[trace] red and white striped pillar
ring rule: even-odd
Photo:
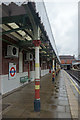
[[[56,77],[58,73],[58,68],[57,70],[58,66],[57,68],[57,61],[56,64]]]
[[[52,80],[53,82],[55,79],[55,58],[53,58],[53,69]]]
[[[40,73],[39,64],[39,47],[41,43],[41,41],[39,40],[33,40],[33,44],[35,45],[35,94],[34,107],[34,111],[36,111],[36,112],[40,111],[40,92],[39,94],[40,90],[40,75],[39,71]]]
[[[60,70],[60,64],[59,66],[59,72]]]

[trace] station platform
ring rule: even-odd
[[[80,110],[78,104],[78,92],[77,92],[74,93],[73,89],[75,89],[67,73],[63,70],[61,70],[57,76],[54,82],[52,82],[52,74],[50,74],[50,73],[41,78],[40,98],[41,104],[41,111],[39,112],[34,112],[34,82],[32,82],[21,88],[20,88],[15,92],[7,96],[3,97],[2,104],[3,102],[3,110],[2,114],[3,118],[78,118],[78,114]],[[75,94],[77,93],[77,97]],[[5,107],[6,106],[8,107]]]

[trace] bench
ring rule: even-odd
[[[24,83],[28,81],[29,82],[30,82],[32,78],[28,78],[28,76],[22,76],[24,77],[20,77],[20,83]]]

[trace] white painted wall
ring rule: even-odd
[[[31,71],[30,74],[30,78],[32,78],[31,81],[34,81],[35,79],[35,71]]]
[[[24,84],[20,83],[20,77],[27,76],[29,74],[26,72],[22,73],[18,73],[16,74],[16,78],[12,79],[9,80],[8,77],[8,75],[3,75],[1,76],[2,86],[2,94],[4,94],[10,91],[12,91],[12,90],[17,88],[23,85]]]
[[[0,93],[2,93],[2,87],[1,76],[0,77]]]
[[[41,76],[43,76],[49,73],[49,69],[45,69],[47,70],[41,70]]]
[[[18,73],[16,74],[16,78],[9,80],[8,79],[8,75],[1,75],[1,77],[0,75],[2,84],[1,93],[4,94],[13,90],[23,85],[23,83],[21,83],[20,82],[20,77],[27,76],[28,76],[28,72],[24,72],[22,73]],[[32,78],[31,81],[34,81],[35,77],[35,71],[31,71],[30,74],[30,78]],[[49,69],[45,70],[41,70],[41,76],[43,76],[49,73]],[[27,84],[29,82],[25,82],[24,84]]]

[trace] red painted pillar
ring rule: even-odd
[[[41,43],[41,41],[39,40],[34,40],[33,43],[35,46],[35,94],[34,107],[34,111],[38,112],[39,110],[40,112],[40,92],[39,94],[40,90],[40,77],[39,73],[40,75],[39,71],[40,73],[39,64],[39,47]]]
[[[55,58],[53,58],[53,69],[52,80],[53,82],[55,79],[55,62],[54,64]]]

